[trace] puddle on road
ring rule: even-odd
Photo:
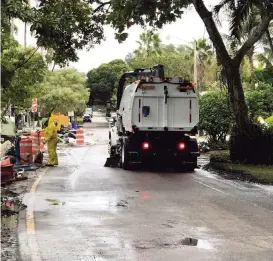
[[[182,239],[181,243],[182,245],[191,246],[195,246],[199,248],[206,249],[213,249],[211,245],[211,244],[204,240],[199,240],[194,238],[188,237],[183,239]]]
[[[134,244],[134,248],[142,250],[145,250],[153,248],[172,248],[184,246],[193,246],[199,248],[208,250],[213,249],[213,248],[210,243],[209,243],[205,240],[199,240],[195,238],[188,237],[184,238],[184,239],[173,242],[164,242],[155,240],[147,241],[141,241],[137,242]]]
[[[135,242],[134,247],[134,248],[142,250],[145,250],[153,248],[174,248],[184,246],[190,246],[208,250],[214,249],[213,248],[210,243],[209,243],[205,240],[200,240],[195,238],[187,237],[186,237],[181,240],[175,241],[175,242],[165,241],[165,242],[154,240],[145,241],[141,241]]]

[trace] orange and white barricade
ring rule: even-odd
[[[20,139],[20,154],[21,162],[25,163],[26,162],[31,163],[33,162],[32,145],[32,139],[28,137],[27,137]]]
[[[84,137],[84,130],[82,129],[78,129],[76,132],[76,145],[83,145],[85,144]]]
[[[40,148],[40,134],[38,132],[34,131],[31,133],[32,147],[32,151],[33,161],[39,152]]]

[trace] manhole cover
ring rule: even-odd
[[[198,242],[198,239],[188,237],[183,239],[182,238],[181,244],[184,245],[193,246],[197,246]]]

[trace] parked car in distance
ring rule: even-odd
[[[91,117],[90,115],[86,114],[83,116],[83,122],[92,122]]]
[[[93,115],[93,109],[89,107],[87,108],[86,109],[84,115],[90,115],[92,119]]]

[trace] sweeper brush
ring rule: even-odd
[[[105,167],[119,167],[120,161],[120,156],[112,156],[108,158],[107,158],[106,162],[104,166]]]

